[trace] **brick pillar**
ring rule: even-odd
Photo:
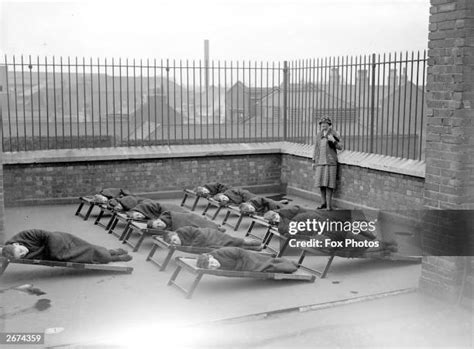
[[[4,219],[4,200],[3,177],[3,140],[2,127],[0,127],[0,246],[5,242]],[[6,108],[6,70],[4,65],[0,65],[0,123],[3,123],[3,116],[5,112]]]
[[[424,191],[424,204],[427,209],[474,209],[474,56],[474,0],[431,0],[429,35],[429,51],[427,91],[427,100],[426,177]],[[472,273],[470,257],[434,257],[424,257],[420,286],[420,290],[451,300],[458,299],[462,286],[473,279],[466,274]],[[473,238],[468,236],[472,227],[457,233],[466,234],[462,238],[468,241]],[[433,233],[430,239],[442,239]]]

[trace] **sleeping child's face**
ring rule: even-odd
[[[280,215],[276,212],[271,210],[269,211],[268,211],[264,214],[264,218],[268,220],[270,224],[278,224],[280,221]]]
[[[219,269],[221,265],[220,264],[218,260],[216,259],[211,255],[209,255],[209,264],[208,269]]]
[[[168,235],[168,239],[170,243],[170,244],[177,245],[181,245],[182,243],[180,239],[178,234],[175,232],[169,232]]]
[[[130,218],[133,220],[142,220],[146,218],[141,212],[134,211],[130,211],[129,214]]]
[[[209,195],[210,191],[205,187],[202,187],[200,186],[196,188],[196,191],[197,195],[204,197],[207,197]]]
[[[165,222],[160,219],[156,219],[152,221],[151,226],[154,229],[165,229],[166,227],[166,226]]]
[[[29,253],[29,249],[25,246],[21,244],[17,243],[12,243],[14,244],[8,245],[2,251],[2,253],[5,257],[13,259],[20,259],[24,257]]]
[[[119,203],[113,208],[117,211],[123,211],[124,208],[123,208],[122,204]]]
[[[217,201],[223,203],[228,203],[230,201],[228,197],[225,195],[220,193],[220,194],[215,195],[214,198]]]
[[[255,208],[252,204],[248,203],[242,203],[239,208],[242,213],[249,214],[255,213],[256,209]]]
[[[107,203],[108,200],[107,197],[104,196],[100,194],[95,194],[94,197],[94,202],[98,203],[103,204]]]

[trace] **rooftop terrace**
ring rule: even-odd
[[[3,293],[5,308],[3,331],[33,331],[42,332],[49,328],[65,328],[61,333],[47,335],[46,342],[49,346],[108,339],[120,333],[152,326],[156,335],[165,335],[169,328],[213,322],[219,320],[246,317],[250,315],[337,302],[344,303],[351,300],[368,300],[386,295],[410,292],[417,287],[421,266],[417,263],[336,258],[328,277],[311,283],[204,277],[191,300],[186,299],[175,289],[166,285],[175,266],[174,261],[164,273],[145,259],[152,245],[151,241],[146,240],[140,251],[132,254],[134,258],[129,264],[135,268],[131,275],[125,275],[93,271],[84,271],[38,266],[10,265],[2,278],[3,288],[29,283],[47,293],[40,298],[51,299],[51,308],[44,311],[33,311],[10,314],[33,306],[38,297],[11,291]],[[8,237],[19,231],[33,227],[54,231],[68,231],[96,244],[111,248],[124,247],[114,236],[106,233],[103,228],[93,224],[93,218],[85,221],[74,215],[76,205],[7,208],[6,213],[6,229]],[[323,267],[328,257],[308,257],[305,263],[312,267]],[[228,233],[242,238],[250,221],[244,220],[237,233],[227,226]],[[290,195],[294,202],[311,208],[315,203]],[[202,212],[203,203],[199,203],[196,212]],[[222,222],[223,212],[215,219]],[[181,275],[185,283],[188,275]],[[178,203],[177,199],[164,202]],[[296,255],[287,257],[296,260]]]

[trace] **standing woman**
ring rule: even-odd
[[[315,144],[313,156],[313,169],[316,168],[316,185],[320,187],[321,196],[323,201],[321,205],[316,208],[319,209],[323,209],[332,210],[332,198],[333,192],[336,187],[336,182],[337,166],[338,162],[337,157],[337,150],[342,150],[341,138],[338,132],[331,127],[332,123],[330,118],[327,116],[323,116],[319,122],[320,129],[315,138]]]

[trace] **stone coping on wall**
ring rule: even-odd
[[[270,142],[268,143],[237,143],[215,144],[185,145],[159,146],[127,147],[103,148],[69,149],[46,150],[25,152],[9,152],[3,153],[3,165],[18,164],[43,164],[52,163],[106,161],[138,159],[158,159],[243,155],[266,154],[272,154],[279,153],[311,159],[313,146],[290,142]],[[405,159],[382,155],[345,150],[339,153],[339,162],[343,164],[423,178],[425,177],[425,165],[424,161]]]

